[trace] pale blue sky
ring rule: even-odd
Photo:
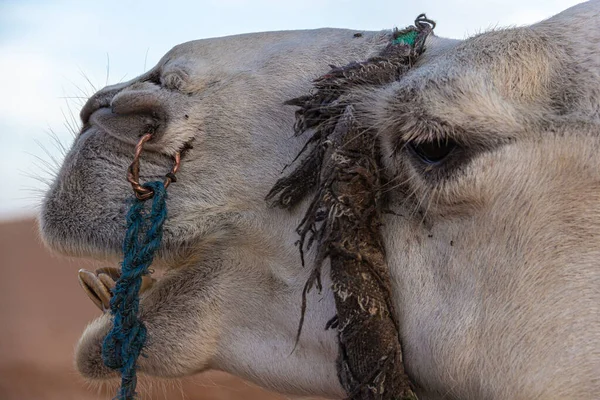
[[[216,0],[176,1],[134,0],[70,1],[0,0],[0,171],[3,183],[0,189],[0,219],[35,214],[46,185],[39,181],[51,178],[52,164],[61,160],[61,152],[49,133],[51,129],[63,145],[69,147],[73,137],[66,125],[79,126],[77,114],[86,97],[104,85],[135,77],[158,61],[163,54],[176,44],[196,39],[257,31],[336,27],[364,30],[377,30],[408,26],[420,12],[425,12],[438,23],[436,34],[440,36],[462,38],[493,27],[529,24],[551,16],[581,1],[577,0],[426,0],[413,2],[378,0]]]

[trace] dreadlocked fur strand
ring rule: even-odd
[[[373,130],[360,125],[355,117],[353,105],[357,100],[352,89],[380,86],[397,80],[410,69],[416,59],[424,50],[425,40],[436,25],[424,15],[419,15],[414,26],[393,33],[390,42],[380,55],[363,62],[354,62],[342,67],[332,66],[328,73],[315,80],[313,94],[290,100],[286,104],[300,107],[296,112],[295,131],[297,135],[311,130],[312,135],[298,156],[305,156],[290,174],[277,182],[266,198],[273,204],[288,209],[299,203],[310,192],[316,192],[298,228],[300,253],[304,266],[304,251],[317,244],[313,273],[305,285],[302,302],[302,311],[297,337],[300,337],[306,306],[306,294],[314,287],[321,291],[321,267],[328,257],[331,265],[331,277],[337,314],[326,326],[338,331],[339,352],[337,362],[338,376],[350,399],[388,400],[395,399],[416,399],[412,386],[404,370],[398,324],[390,298],[391,286],[380,229],[385,200],[382,189],[386,179],[381,175],[380,149]]]

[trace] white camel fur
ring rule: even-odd
[[[407,75],[393,84],[360,93],[364,100],[357,111],[364,123],[377,129],[389,175],[395,177],[387,190],[392,202],[383,229],[407,371],[422,399],[598,399],[600,381],[600,1],[594,0],[571,8],[554,17],[531,26],[490,31],[462,41],[429,37],[424,55]],[[344,396],[336,375],[336,333],[323,327],[336,313],[326,276],[323,293],[310,292],[303,333],[293,354],[302,290],[312,268],[301,268],[295,230],[306,208],[303,204],[291,212],[269,207],[264,198],[307,139],[293,136],[294,109],[283,102],[309,92],[312,80],[328,71],[328,64],[343,65],[375,55],[387,44],[390,32],[364,32],[357,38],[352,30],[322,29],[251,34],[195,41],[176,46],[149,72],[128,82],[104,88],[89,99],[81,114],[83,126],[44,200],[41,222],[43,239],[51,248],[66,254],[119,261],[130,187],[124,176],[139,136],[151,128],[156,136],[142,157],[142,180],[156,179],[170,169],[172,154],[191,141],[176,182],[170,186],[163,247],[156,268],[164,272],[142,292],[142,318],[148,328],[147,357],[139,359],[141,374],[162,377],[178,377],[218,368],[281,392],[340,398]],[[82,375],[95,381],[117,376],[102,364],[99,347],[111,324],[106,313],[86,327],[76,350],[76,366]],[[426,164],[412,149],[420,144],[437,145],[452,141],[457,147],[437,165]],[[101,272],[84,274],[91,284],[112,282]],[[108,299],[97,289],[99,305]]]

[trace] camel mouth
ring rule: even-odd
[[[113,261],[122,257],[122,246],[127,224],[127,213],[135,197],[131,185],[127,180],[127,171],[134,158],[135,146],[121,140],[94,123],[83,129],[75,140],[54,180],[42,201],[39,224],[42,241],[51,249],[59,253],[71,256]],[[172,166],[172,157],[153,151],[144,151],[141,162],[140,182],[162,180]],[[102,108],[103,112],[109,112],[107,108]]]
[[[117,282],[121,275],[121,270],[114,267],[104,267],[91,271],[82,268],[78,272],[78,280],[81,287],[88,297],[94,304],[98,308],[104,313],[110,312],[110,302]],[[147,291],[151,287],[159,280],[163,274],[151,272],[143,276],[139,291],[140,295]]]

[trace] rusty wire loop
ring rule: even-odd
[[[140,157],[145,143],[152,139],[152,133],[147,133],[141,137],[136,145],[134,158],[128,169],[127,175],[127,179],[130,183],[136,196],[140,200],[146,200],[152,197],[154,193],[152,190],[145,187],[139,182],[140,172]],[[174,156],[174,164],[170,172],[165,175],[164,184],[165,190],[169,185],[170,183],[176,181],[175,175],[179,170],[181,158],[180,152],[176,152]]]

